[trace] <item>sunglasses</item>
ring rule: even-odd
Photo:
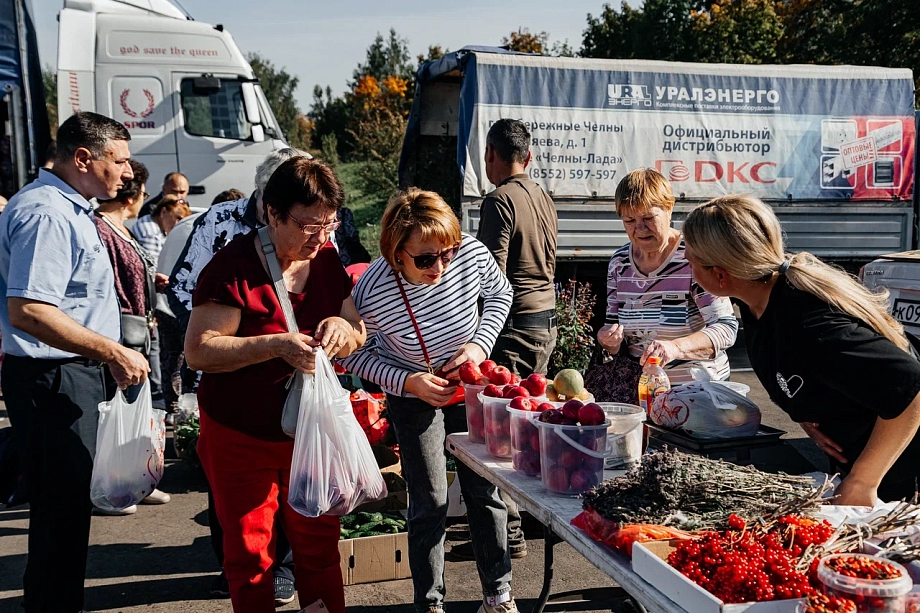
[[[431,254],[413,255],[403,248],[403,251],[412,259],[415,266],[418,270],[426,270],[434,266],[438,259],[446,266],[455,258],[460,248],[460,243],[452,247],[435,254]]]

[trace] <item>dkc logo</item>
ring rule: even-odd
[[[607,88],[608,102],[609,106],[652,106],[652,98],[648,86],[644,85],[624,84],[608,84]]]
[[[753,164],[749,162],[720,162],[705,160],[694,160],[692,173],[682,160],[657,160],[655,164],[656,170],[665,176],[672,182],[683,182],[692,179],[697,183],[714,183],[724,180],[728,183],[755,183],[768,184],[776,182],[774,171],[777,163],[769,162],[759,162]]]

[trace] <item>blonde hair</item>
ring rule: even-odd
[[[399,191],[390,198],[382,219],[380,242],[381,256],[394,268],[398,268],[401,264],[397,262],[396,254],[408,241],[416,230],[420,231],[422,241],[434,239],[446,247],[461,243],[462,237],[459,221],[451,208],[437,193],[411,187],[404,191]]]
[[[734,277],[745,280],[767,280],[778,274],[785,274],[787,281],[795,288],[813,295],[852,317],[862,321],[903,350],[909,351],[909,343],[904,333],[903,326],[888,313],[888,290],[873,293],[851,275],[838,268],[826,264],[810,253],[787,254],[784,250],[782,228],[772,209],[756,198],[744,195],[726,195],[714,199],[692,211],[682,226],[684,238],[694,257],[702,266],[722,268]]]
[[[626,210],[640,214],[644,213],[655,207],[661,208],[670,213],[673,209],[675,201],[670,183],[661,173],[651,168],[639,168],[628,173],[619,183],[615,192],[615,205],[617,214],[621,216]]]

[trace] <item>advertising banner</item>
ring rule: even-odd
[[[745,193],[769,200],[904,200],[913,197],[915,143],[914,90],[911,70],[831,66],[745,66],[510,56],[478,53],[468,62],[461,95],[458,161],[464,173],[464,196],[477,197],[493,189],[485,175],[483,158],[487,131],[500,117],[524,120],[531,133],[530,177],[557,198],[612,198],[619,179],[638,167],[655,167],[671,181],[675,193],[697,200],[729,193]]]

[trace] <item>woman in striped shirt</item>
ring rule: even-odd
[[[692,380],[691,367],[703,368],[713,380],[726,380],[731,372],[725,350],[735,343],[738,327],[730,301],[710,295],[693,280],[690,266],[685,257],[685,245],[680,231],[671,227],[671,214],[675,201],[669,181],[654,169],[639,169],[627,174],[616,189],[616,208],[631,241],[613,254],[608,271],[608,303],[606,323],[598,333],[598,341],[609,353],[619,353],[625,341],[627,354],[639,359],[642,365],[652,356],[660,357],[671,382],[682,383]]]
[[[462,232],[455,214],[437,193],[413,189],[393,196],[382,219],[380,246],[382,255],[363,274],[353,292],[354,302],[369,331],[365,348],[344,360],[344,365],[354,373],[381,386],[387,393],[388,415],[400,445],[402,465],[409,492],[409,560],[414,586],[414,602],[420,611],[442,613],[446,593],[444,582],[444,545],[447,505],[445,435],[466,429],[464,405],[450,403],[457,390],[457,371],[463,362],[481,363],[488,356],[509,313],[513,291],[486,246]],[[517,613],[511,592],[511,567],[506,533],[507,511],[495,487],[461,463],[457,465],[484,597],[481,613]],[[480,297],[484,301],[481,318],[477,307]]]

